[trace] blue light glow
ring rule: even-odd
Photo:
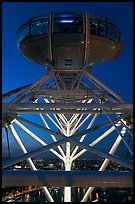
[[[74,21],[72,20],[62,20],[58,22],[65,23],[72,23]]]

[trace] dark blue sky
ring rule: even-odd
[[[44,73],[45,70],[44,67],[30,62],[21,55],[19,51],[17,46],[17,42],[16,31],[21,24],[26,20],[33,16],[53,11],[62,11],[67,10],[82,11],[86,11],[90,13],[107,17],[109,19],[117,25],[121,31],[122,35],[121,37],[121,41],[125,46],[121,54],[120,58],[116,61],[109,62],[104,64],[93,67],[93,74],[111,88],[115,91],[128,102],[132,102],[132,95],[133,79],[132,81],[133,69],[132,67],[133,61],[133,7],[132,3],[122,2],[94,2],[96,3],[88,2],[75,2],[71,3],[65,2],[59,3],[61,2],[26,2],[3,2],[2,5],[2,83],[2,87],[3,93],[23,85],[28,84],[33,82]]]
[[[133,2],[68,2],[7,2],[3,2],[2,5],[2,92],[4,93],[15,88],[32,83],[45,73],[45,69],[43,66],[35,64],[30,62],[22,56],[18,49],[17,45],[17,41],[16,32],[19,26],[30,17],[54,11],[85,11],[89,13],[105,17],[117,25],[120,30],[122,34],[121,41],[125,46],[118,60],[105,63],[101,65],[94,66],[92,72],[98,79],[104,83],[110,88],[117,93],[128,103],[132,103],[133,97]],[[5,144],[5,140],[3,140],[3,144]]]

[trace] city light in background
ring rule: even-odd
[[[3,179],[2,196],[4,202],[33,202],[45,202],[49,201],[66,202],[66,201],[97,202],[101,201],[106,202],[119,201],[125,202],[133,200],[132,177],[133,136],[132,133],[133,123],[132,114],[133,92],[133,2],[38,2],[2,2],[2,90],[3,96],[2,129],[2,159]],[[43,179],[43,170],[48,171],[48,178],[47,182],[42,180],[42,188],[35,186],[41,184],[35,182],[38,174]],[[82,181],[86,184],[90,176],[86,179],[87,171],[91,172],[91,182],[97,182],[88,187],[89,185],[84,188]],[[64,174],[60,182],[63,186],[55,187],[56,179]],[[33,175],[32,172],[36,174],[30,182],[28,187],[26,187],[28,177]],[[75,175],[80,175],[79,184],[79,188],[74,179]],[[107,183],[102,185],[102,180],[105,174]],[[63,179],[70,180],[68,184],[63,185]],[[98,177],[97,173],[102,173],[99,177],[99,187],[97,184]],[[110,178],[115,179],[109,185]],[[72,180],[68,179],[68,171]],[[16,182],[16,176],[20,174],[19,178]],[[123,181],[123,175],[127,175],[127,177]],[[10,100],[9,94],[14,93]],[[56,174],[60,171],[62,171],[61,175]],[[119,173],[119,181],[116,181]],[[52,179],[55,183],[52,187]],[[16,187],[22,183],[21,187]],[[23,173],[26,177],[22,177]],[[83,175],[85,179],[81,179]],[[4,97],[7,98],[4,102]]]

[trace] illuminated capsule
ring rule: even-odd
[[[111,60],[117,59],[123,47],[123,46],[120,42],[120,30],[112,23],[106,18],[93,15],[87,13],[75,12],[53,12],[50,13],[34,17],[31,18],[18,29],[17,34],[18,38],[19,48],[21,52],[25,57],[31,61],[48,67],[52,67],[56,69],[61,69],[66,70],[88,68],[96,64],[102,63]]]

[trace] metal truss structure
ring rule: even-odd
[[[132,173],[133,165],[132,161],[117,155],[117,149],[122,142],[132,158],[133,155],[132,148],[128,141],[129,134],[133,139],[132,130],[132,104],[128,104],[118,95],[85,69],[74,70],[70,69],[70,73],[74,72],[74,79],[70,83],[70,88],[66,88],[68,83],[65,79],[63,74],[63,70],[52,68],[48,73],[43,76],[34,83],[9,92],[3,95],[2,117],[3,119],[2,126],[10,131],[18,146],[22,152],[22,155],[15,158],[4,161],[2,167],[3,170],[2,185],[9,186],[29,185],[42,186],[48,202],[55,202],[47,187],[50,186],[57,186],[64,187],[64,202],[71,202],[71,192],[72,186],[88,187],[87,191],[81,201],[86,203],[95,186],[96,187],[133,187],[133,182]],[[47,151],[49,151],[61,160],[64,165],[65,171],[41,171],[37,169],[31,158]],[[87,152],[97,156],[104,159],[99,171],[75,171],[73,168],[74,161]],[[27,160],[31,170],[15,171],[5,169],[23,160]],[[110,161],[112,161],[125,167],[128,171],[120,172],[115,172],[105,171]],[[27,145],[23,141],[22,132],[25,133],[29,144],[32,138],[42,146],[37,146],[38,148],[28,152]],[[97,145],[103,142],[102,149]],[[105,144],[110,147],[106,152]],[[69,71],[68,69],[67,76]]]

